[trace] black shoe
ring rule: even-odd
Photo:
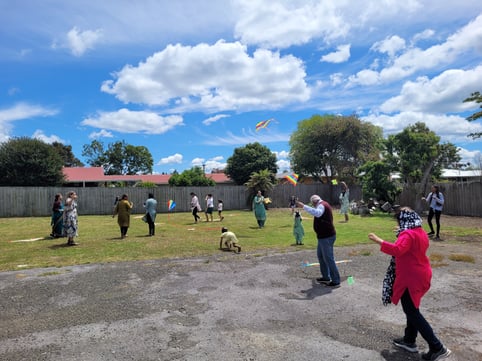
[[[405,350],[409,352],[416,353],[418,353],[418,349],[416,344],[415,343],[411,343],[405,342],[404,338],[400,338],[398,339],[394,339],[393,342],[394,345]]]
[[[427,353],[422,354],[422,359],[424,360],[435,361],[447,358],[451,353],[451,350],[450,350],[444,346],[437,352],[434,352],[429,350]]]
[[[437,236],[433,238],[433,241],[442,241],[442,239],[438,236]]]
[[[333,288],[339,288],[341,286],[340,283],[337,283],[331,282],[327,284],[324,284],[328,287]]]
[[[319,283],[323,284],[327,284],[331,283],[331,279],[321,278],[316,278],[316,281]]]
[[[427,234],[429,237],[435,235],[435,233],[436,232],[432,231]]]

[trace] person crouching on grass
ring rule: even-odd
[[[236,236],[233,232],[228,231],[228,229],[224,227],[221,230],[222,234],[220,240],[219,249],[222,250],[228,251],[232,251],[236,252],[235,248],[236,250],[237,248],[237,253],[241,253],[241,247],[239,246],[239,242]],[[223,245],[227,247],[223,249]]]

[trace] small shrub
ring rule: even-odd
[[[473,256],[465,254],[453,254],[448,256],[448,258],[453,261],[460,262],[475,263],[475,259]]]

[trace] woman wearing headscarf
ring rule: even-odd
[[[422,220],[416,212],[407,207],[402,207],[396,216],[399,227],[397,231],[397,239],[394,244],[383,240],[374,233],[369,233],[368,238],[381,246],[380,251],[395,257],[395,277],[391,299],[395,305],[401,300],[402,308],[406,316],[406,325],[404,337],[393,340],[394,345],[413,353],[418,352],[416,341],[418,333],[425,339],[429,346],[429,350],[422,355],[422,359],[434,361],[448,357],[452,352],[442,344],[435,334],[431,326],[421,313],[419,309],[422,298],[430,288],[432,273],[429,259],[426,254],[429,244],[428,236],[422,228]]]
[[[341,188],[341,192],[339,196],[340,206],[340,213],[344,215],[345,221],[346,222],[348,222],[349,218],[348,212],[349,210],[349,189],[345,182],[340,182]]]
[[[259,190],[253,199],[252,207],[254,212],[255,217],[259,228],[264,228],[266,217],[265,199],[263,196],[261,191]]]
[[[121,239],[123,239],[127,236],[127,232],[130,225],[130,214],[133,207],[133,203],[128,200],[127,194],[123,194],[121,198],[117,203],[114,209],[113,217],[117,214],[117,219],[121,234]]]
[[[77,194],[73,191],[68,191],[66,199],[64,206],[63,219],[63,234],[68,238],[67,243],[68,246],[74,246],[79,245],[74,240],[77,235],[78,237],[77,201]]]
[[[55,196],[52,208],[52,216],[51,221],[52,231],[50,235],[55,238],[62,237],[63,231],[63,211],[62,194],[58,193]]]

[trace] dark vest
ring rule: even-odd
[[[321,217],[314,217],[313,228],[316,234],[318,239],[323,238],[327,238],[336,235],[336,231],[333,222],[333,216],[332,209],[328,202],[324,201],[320,201],[325,208],[325,211]]]

